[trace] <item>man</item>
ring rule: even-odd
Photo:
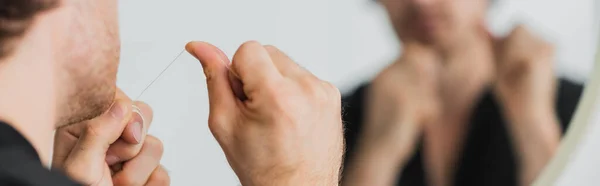
[[[119,61],[119,42],[116,0],[0,0],[0,130],[0,185],[169,185],[169,176],[159,163],[163,151],[161,141],[146,133],[152,120],[152,112],[149,106],[141,102],[134,102],[116,88],[116,74]],[[329,83],[320,80],[297,65],[275,47],[249,42],[241,46],[231,62],[232,75],[221,62],[229,61],[219,49],[207,43],[193,42],[187,45],[187,50],[202,62],[207,81],[210,104],[209,127],[224,151],[230,164],[244,185],[337,185],[342,158],[343,144],[339,91]],[[54,154],[50,155],[53,133],[56,128]],[[43,166],[52,159],[52,172]]]
[[[505,38],[493,38],[485,28],[485,17],[491,2],[487,0],[379,0],[387,11],[391,22],[403,47],[402,55],[384,70],[370,83],[360,88],[352,94],[345,96],[348,152],[344,175],[344,185],[361,185],[444,186],[455,185],[459,186],[480,185],[492,186],[529,185],[541,171],[553,155],[577,105],[583,86],[564,79],[555,79],[553,71],[553,51],[552,46],[534,35],[522,26],[518,26]]]

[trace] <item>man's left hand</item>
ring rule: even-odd
[[[548,43],[532,34],[522,26],[518,26],[506,38],[494,41],[496,50],[497,64],[497,81],[495,87],[495,92],[501,103],[504,114],[508,121],[508,128],[520,159],[521,185],[529,185],[554,155],[560,141],[560,125],[555,112],[556,81],[553,70],[553,60],[554,54],[553,47]]]
[[[523,26],[517,26],[506,38],[494,40],[496,57],[497,76],[497,82],[495,88],[496,95],[497,95],[510,114],[531,114],[538,111],[553,112],[555,99],[556,79],[554,76],[553,66],[554,52],[552,45],[531,33]]]
[[[110,110],[97,118],[57,129],[55,136],[55,142],[52,168],[60,169],[73,179],[85,185],[102,186],[140,186],[144,185],[153,186],[169,185],[170,179],[166,171],[160,164],[163,151],[162,142],[155,137],[146,134],[152,119],[152,109],[143,102],[132,102],[123,92],[118,90],[114,103]]]

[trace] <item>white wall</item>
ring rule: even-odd
[[[398,54],[399,48],[387,23],[385,15],[378,6],[367,0],[212,0],[122,0],[121,5],[122,60],[118,84],[125,92],[134,97],[180,52],[187,41],[194,40],[209,41],[224,49],[229,56],[233,55],[238,45],[247,40],[257,40],[265,44],[273,44],[280,47],[299,63],[323,79],[334,82],[343,90],[349,90],[358,83],[371,77]],[[208,103],[205,84],[200,65],[185,53],[174,65],[141,99],[151,104],[156,112],[151,132],[164,141],[166,151],[162,162],[170,171],[173,185],[236,185],[237,181],[219,148],[207,128]],[[558,45],[557,69],[561,73],[582,81],[589,73],[593,56],[595,38],[592,33],[593,0],[562,1],[558,0],[505,0],[492,10],[491,26],[496,33],[501,34],[506,32],[515,21],[522,21],[529,24],[538,32]]]

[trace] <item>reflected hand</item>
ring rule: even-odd
[[[495,87],[495,92],[502,104],[504,113],[508,121],[510,131],[521,162],[521,185],[529,185],[553,155],[558,146],[560,139],[560,127],[555,110],[556,81],[553,71],[553,47],[548,43],[530,33],[522,26],[517,26],[506,39],[494,40],[496,50],[497,66],[497,81]]]
[[[341,113],[341,100],[339,91],[331,84],[321,80],[299,66],[275,47],[262,45],[256,42],[247,42],[240,47],[234,56],[231,69],[241,80],[246,99],[238,99],[232,89],[229,73],[223,62],[230,63],[222,51],[207,43],[193,41],[186,46],[187,50],[201,62],[206,76],[210,103],[209,128],[225,153],[229,163],[241,181],[242,185],[337,185],[344,147]]]
[[[497,61],[497,73],[496,94],[509,110],[514,110],[515,114],[523,112],[529,113],[536,110],[553,111],[555,98],[556,80],[554,76],[553,65],[554,52],[553,48],[550,44],[526,30],[524,26],[519,26],[512,31],[508,37],[500,40],[495,40],[495,44]]]
[[[415,46],[406,45],[404,54],[399,62],[392,64],[378,75],[373,82],[369,90],[367,120],[364,126],[365,130],[363,137],[366,142],[373,140],[373,146],[385,144],[390,149],[397,149],[399,153],[412,153],[415,143],[420,135],[423,126],[428,123],[432,123],[438,116],[440,112],[440,104],[438,92],[438,63],[434,60],[431,51]],[[397,156],[405,157],[405,154],[397,154]]]
[[[348,173],[344,181],[344,185],[392,185],[398,173],[414,152],[417,143],[425,125],[435,122],[441,110],[438,92],[438,63],[431,52],[424,48],[417,46],[406,45],[404,54],[400,60],[387,68],[376,77],[369,88],[368,96],[366,122],[362,125],[364,129],[359,141],[357,152],[352,160],[348,169]]]
[[[144,103],[140,102],[133,103],[124,93],[119,90],[114,103],[110,110],[98,117],[91,120],[59,128],[55,135],[55,143],[52,167],[63,170],[69,177],[85,185],[102,186],[135,186],[139,185],[158,186],[169,185],[169,177],[167,173],[159,164],[163,151],[161,140],[146,134],[152,119],[152,109]]]

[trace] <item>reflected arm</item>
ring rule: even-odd
[[[556,115],[551,109],[546,108],[535,109],[531,107],[513,107],[505,111],[508,121],[513,144],[517,153],[519,163],[520,181],[521,185],[528,185],[533,182],[537,176],[543,169],[553,156],[560,142],[560,125]],[[531,108],[526,110],[524,108]]]

